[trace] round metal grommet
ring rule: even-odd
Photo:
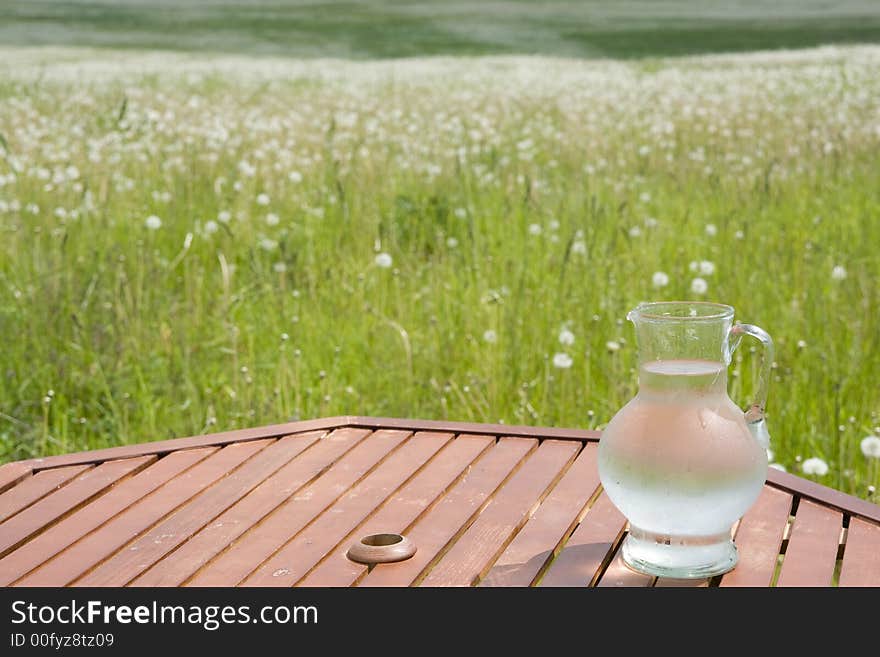
[[[381,533],[365,536],[352,544],[347,553],[348,558],[354,561],[368,565],[398,562],[411,558],[416,553],[416,547],[409,539],[402,535],[394,533]]]

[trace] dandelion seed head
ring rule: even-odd
[[[158,230],[162,225],[162,221],[157,215],[151,215],[146,218],[145,223],[146,228],[150,230]]]
[[[697,277],[692,280],[691,285],[691,290],[694,294],[701,295],[705,294],[708,290],[708,284],[703,278]]]
[[[880,437],[873,435],[869,435],[861,440],[860,447],[862,454],[867,458],[880,459]]]
[[[385,252],[383,252],[376,255],[374,261],[376,265],[381,268],[386,269],[391,268],[393,264],[393,260],[391,255]]]
[[[664,271],[658,271],[653,274],[652,279],[652,286],[655,288],[663,288],[669,284],[669,277]]]
[[[573,332],[566,328],[564,328],[559,332],[558,339],[561,345],[568,346],[573,345],[575,341],[575,336]]]
[[[562,352],[554,354],[552,361],[553,366],[559,369],[567,369],[571,367],[573,363],[573,359],[567,353]]]
[[[823,476],[827,474],[829,470],[828,464],[822,459],[818,457],[812,457],[807,459],[802,463],[801,468],[804,474],[820,476]]]

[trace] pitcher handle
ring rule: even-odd
[[[765,418],[765,410],[774,354],[774,347],[772,339],[768,333],[758,326],[736,322],[730,330],[732,338],[730,353],[734,351],[738,346],[742,336],[747,335],[757,339],[762,343],[763,347],[760,367],[758,371],[758,384],[754,399],[749,405],[745,413],[745,419],[754,436],[763,447],[769,447],[769,434],[766,427]]]

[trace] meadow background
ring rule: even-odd
[[[880,46],[880,9],[868,2],[715,3],[664,2],[348,3],[314,2],[10,1],[0,7],[0,375],[0,461],[329,415],[359,414],[599,428],[636,392],[635,347],[625,312],[644,299],[705,299],[735,305],[739,319],[765,327],[778,345],[767,416],[776,465],[876,502],[880,466],[880,341]],[[745,405],[756,362],[745,341],[731,368],[730,396]]]

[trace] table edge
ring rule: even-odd
[[[165,454],[177,450],[222,445],[320,430],[329,430],[341,428],[397,429],[539,438],[598,442],[602,432],[596,430],[435,420],[362,416],[332,416],[180,438],[137,443],[121,446],[11,462],[2,466],[17,464],[29,468],[34,472],[64,466],[140,456],[148,454]],[[880,506],[810,480],[771,468],[769,468],[766,484],[880,524]]]

